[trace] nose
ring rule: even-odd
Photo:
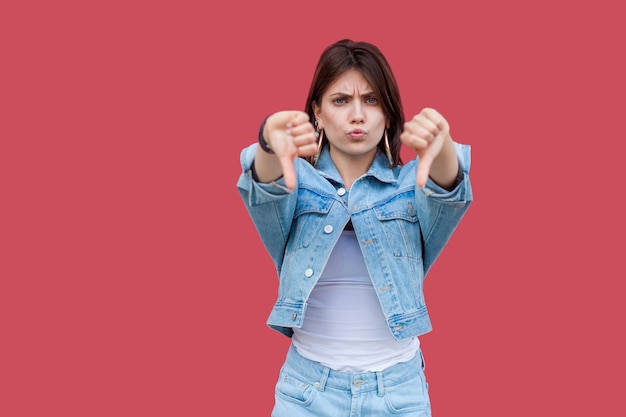
[[[364,120],[365,116],[363,110],[363,104],[358,100],[354,100],[353,103],[353,111],[351,115],[351,122],[356,123],[362,123]]]

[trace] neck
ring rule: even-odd
[[[330,152],[331,158],[346,187],[351,188],[354,182],[368,171],[372,164],[376,154],[376,149],[363,155],[352,155],[336,152],[335,153],[331,147]]]

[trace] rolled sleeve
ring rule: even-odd
[[[243,149],[240,155],[240,161],[242,172],[239,178],[237,185],[242,194],[247,194],[247,203],[250,207],[274,201],[278,198],[288,195],[292,192],[286,186],[282,177],[277,180],[267,183],[262,183],[254,180],[252,172],[252,168],[258,144],[255,143]]]
[[[459,163],[459,168],[461,171],[461,177],[457,184],[452,190],[448,190],[438,185],[429,177],[423,191],[429,197],[433,197],[446,202],[466,203],[472,200],[472,194],[471,185],[469,179],[469,172],[471,164],[471,149],[470,145],[455,143],[454,143]]]

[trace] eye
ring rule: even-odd
[[[346,98],[344,97],[338,97],[333,100],[334,103],[340,105],[345,103],[346,102]]]
[[[364,101],[368,104],[378,104],[378,99],[376,97],[372,96],[369,97]]]

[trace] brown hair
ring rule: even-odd
[[[404,123],[404,114],[400,96],[396,81],[389,64],[377,46],[367,42],[356,42],[349,39],[343,39],[327,47],[320,56],[312,81],[306,103],[305,110],[309,115],[311,122],[316,122],[312,102],[320,103],[323,94],[333,81],[347,71],[353,69],[361,73],[370,85],[380,101],[384,114],[389,122],[389,127],[387,131],[389,144],[394,166],[402,164],[400,153],[401,144],[400,137]],[[377,146],[384,154],[385,148],[383,137]],[[306,158],[310,163],[313,158]],[[328,141],[324,137],[323,142]]]

